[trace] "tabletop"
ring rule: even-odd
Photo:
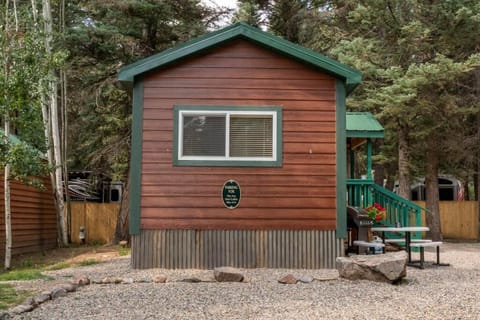
[[[416,232],[429,231],[429,227],[409,226],[407,227],[372,227],[371,229],[372,231],[383,232]]]

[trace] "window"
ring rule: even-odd
[[[280,107],[225,107],[175,106],[174,129],[174,165],[212,165],[235,166],[281,166],[281,124],[282,116]]]

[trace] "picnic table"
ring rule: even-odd
[[[408,254],[408,264],[411,266],[418,267],[422,269],[424,268],[424,247],[436,247],[436,261],[435,265],[440,266],[449,266],[449,263],[440,263],[440,246],[444,243],[440,241],[433,241],[429,239],[412,239],[411,235],[414,232],[422,232],[429,231],[428,227],[409,226],[407,227],[372,227],[372,231],[378,232],[382,232],[382,241],[385,245],[386,240],[385,235],[386,232],[401,232],[405,234],[405,239],[390,239],[390,242],[398,242],[404,240],[405,244],[405,248]],[[420,248],[420,260],[418,261],[413,261],[411,256],[412,248]],[[419,265],[415,264],[419,262]]]

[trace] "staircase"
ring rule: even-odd
[[[386,226],[395,226],[398,222],[403,226],[422,226],[421,212],[425,209],[406,199],[374,183],[374,180],[356,179],[347,179],[347,201],[350,206],[365,208],[375,203],[379,204],[386,209],[387,216],[386,219],[381,221],[380,224]],[[412,234],[412,238],[421,239],[421,233]],[[395,238],[395,235],[386,235],[390,238]]]

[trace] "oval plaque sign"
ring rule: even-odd
[[[239,204],[241,196],[241,192],[239,184],[234,180],[229,180],[224,183],[222,191],[222,199],[225,206],[230,209],[235,209]]]

